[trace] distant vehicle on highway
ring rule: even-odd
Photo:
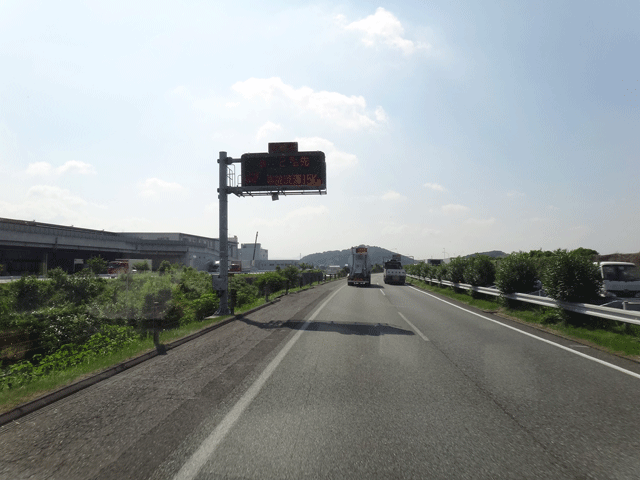
[[[348,265],[349,269],[348,280],[348,285],[360,285],[369,286],[371,282],[371,266],[368,254],[368,248],[363,246],[352,247]]]
[[[402,266],[401,261],[401,254],[393,254],[391,260],[384,262],[384,269],[383,278],[385,284],[393,284],[404,285],[406,278],[406,272]]]
[[[640,298],[640,270],[635,264],[628,262],[596,262],[603,279],[603,291],[604,295],[609,297],[632,298]]]
[[[142,263],[146,263],[151,271],[152,261],[149,259],[117,259],[114,261],[112,261],[107,264],[107,274],[113,274],[136,273],[137,271],[135,265]]]

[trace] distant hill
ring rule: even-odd
[[[467,255],[463,258],[473,257],[483,255],[494,258],[506,257],[508,255],[504,252],[500,251],[491,251],[487,252],[477,253]]]
[[[312,264],[317,267],[324,266],[337,265],[342,267],[347,264],[351,249],[349,248],[342,250],[334,250],[306,255],[299,260],[304,263]],[[380,247],[374,246],[367,246],[371,263],[382,265],[385,261],[390,260],[392,255],[396,253]],[[406,256],[401,256],[401,264],[410,264],[415,263],[413,259]]]

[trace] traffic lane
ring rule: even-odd
[[[195,478],[479,478],[571,478],[570,474],[488,396],[459,371],[442,353],[411,332],[385,297],[375,288],[361,289],[349,287],[340,291],[302,334]],[[182,451],[194,453],[206,437],[206,432],[201,432]],[[316,322],[326,325],[338,325],[334,329],[312,328]]]
[[[108,478],[146,478],[202,421],[221,408],[225,400],[252,371],[274,351],[291,332],[268,327],[304,314],[339,285],[327,284],[302,293],[285,297],[280,302],[252,314],[242,321],[233,322],[133,368],[0,428],[0,478],[58,478],[65,479]]]
[[[407,318],[429,337],[431,343],[445,355],[466,376],[484,390],[510,415],[534,435],[537,440],[566,459],[571,468],[593,478],[635,478],[640,470],[640,435],[640,411],[637,407],[637,400],[640,396],[640,380],[611,368],[545,343],[459,309],[410,288],[386,288],[387,296]],[[582,345],[531,329],[526,329],[538,336],[585,351]],[[598,352],[597,357],[637,371],[637,364]],[[525,330],[525,326],[497,317],[492,319]],[[473,310],[486,317],[493,316]]]

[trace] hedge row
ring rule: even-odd
[[[464,258],[460,257],[452,259],[450,263],[436,266],[422,263],[405,267],[409,273],[424,278],[434,278],[439,281],[446,280],[455,283],[465,283],[476,286],[494,286],[504,294],[532,292],[542,286],[548,296],[557,300],[572,302],[591,302],[598,298],[602,288],[602,279],[597,266],[592,262],[593,250],[578,249],[570,252],[559,250],[552,252],[517,252],[500,259],[494,259],[481,255]]]

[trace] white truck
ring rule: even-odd
[[[367,247],[363,246],[356,247],[352,247],[348,265],[349,270],[348,279],[348,286],[357,285],[362,285],[369,286],[371,282],[371,266]]]
[[[401,254],[393,254],[391,259],[385,262],[384,263],[384,269],[383,278],[385,284],[393,284],[404,285],[406,278],[406,272],[402,266],[401,261]]]
[[[603,294],[608,297],[631,298],[640,298],[640,270],[635,264],[628,262],[600,262],[595,264],[597,265],[603,278]]]

